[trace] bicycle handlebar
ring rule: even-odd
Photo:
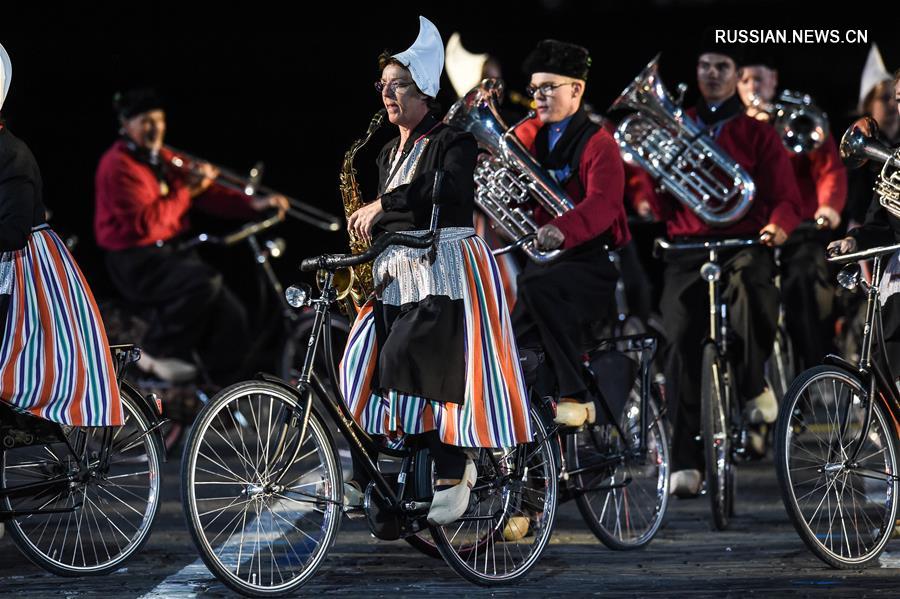
[[[428,233],[422,236],[415,236],[402,233],[388,233],[379,238],[365,251],[359,254],[327,254],[303,259],[299,269],[304,272],[310,272],[318,270],[325,270],[332,271],[342,268],[356,266],[372,260],[389,246],[394,245],[423,249],[431,247],[434,242],[434,233]]]
[[[284,221],[285,217],[283,215],[275,214],[264,220],[248,224],[233,232],[222,236],[211,235],[204,233],[199,234],[180,243],[176,247],[177,251],[181,251],[193,248],[202,245],[232,246],[237,244],[251,236],[258,234]]]
[[[896,244],[889,246],[883,246],[861,251],[840,255],[828,255],[828,261],[834,263],[842,263],[868,259],[878,256],[895,252],[900,250],[900,244]]]
[[[762,236],[760,237],[745,239],[731,239],[715,240],[699,242],[673,243],[661,238],[657,238],[654,243],[654,253],[661,251],[671,252],[688,251],[705,251],[730,249],[760,245],[764,242]]]

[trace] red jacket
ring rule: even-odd
[[[117,140],[101,158],[95,177],[95,197],[96,207],[94,226],[98,245],[107,250],[121,250],[149,245],[159,240],[166,241],[189,230],[188,212],[192,203],[184,175],[171,169],[166,170],[167,194],[163,195],[160,184],[150,166],[134,157],[123,140]],[[225,217],[238,218],[252,218],[257,214],[250,206],[250,199],[242,193],[225,189],[214,185],[194,200],[193,205]],[[163,149],[160,157],[166,165],[173,154]]]
[[[578,163],[577,176],[572,176],[562,187],[576,207],[554,219],[540,206],[535,207],[534,217],[538,225],[551,223],[558,227],[565,236],[563,249],[570,249],[604,234],[608,235],[614,247],[620,247],[631,239],[623,202],[625,179],[625,173],[617,144],[610,134],[601,128],[586,143]],[[518,128],[515,133],[532,154],[536,154],[535,145],[537,134],[542,125],[536,116]]]
[[[816,211],[821,205],[833,208],[838,214],[842,213],[846,203],[848,186],[847,179],[847,172],[839,153],[838,148],[833,136],[829,135],[818,148],[806,154],[795,154],[790,157],[801,196],[800,218],[804,220],[813,219]]]
[[[678,200],[669,194],[661,194],[655,211],[667,224],[668,236],[733,237],[753,236],[769,223],[775,223],[789,235],[801,220],[800,210],[801,198],[788,153],[771,125],[740,114],[723,124],[715,142],[726,154],[738,162],[749,174],[756,186],[756,197],[749,211],[738,222],[726,227],[713,227],[705,223]],[[696,109],[692,108],[687,111],[691,118],[696,118]]]

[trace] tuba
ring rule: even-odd
[[[813,103],[811,96],[796,91],[784,90],[775,104],[766,103],[756,95],[752,96],[750,107],[756,111],[755,118],[772,123],[786,148],[793,154],[804,154],[820,147],[829,134],[829,121],[827,115]]]
[[[673,100],[658,76],[658,54],[611,105],[609,111],[628,109],[636,111],[624,118],[618,126],[614,135],[619,145],[623,160],[629,163],[636,163],[652,176],[663,190],[669,192],[707,224],[714,227],[727,226],[737,221],[747,213],[756,195],[756,187],[746,170],[724,152],[698,123],[685,114],[679,104]]]
[[[870,160],[883,165],[874,189],[882,206],[894,217],[900,218],[900,148],[893,150],[879,139],[878,124],[870,117],[863,117],[856,121],[845,131],[840,144],[840,154],[849,168],[858,168]]]
[[[529,205],[532,199],[537,200],[554,218],[574,208],[573,203],[552,177],[548,174],[515,136],[515,130],[523,123],[533,117],[533,113],[511,127],[507,127],[497,110],[496,101],[502,92],[502,81],[495,79],[485,79],[451,107],[444,119],[446,124],[472,134],[485,152],[479,156],[474,175],[476,187],[475,203],[490,218],[493,228],[510,241],[518,243],[530,259],[537,263],[547,263],[559,256],[562,250],[558,249],[546,251],[538,249],[534,235],[538,228]]]
[[[356,170],[353,163],[357,153],[371,138],[376,131],[383,123],[387,111],[382,108],[372,117],[366,133],[363,137],[355,141],[345,154],[341,167],[339,188],[343,203],[345,215],[347,219],[364,204],[356,177]],[[353,304],[357,309],[363,305],[374,288],[371,261],[340,273],[340,280],[334,284],[340,290],[339,299],[343,299],[349,294]],[[368,249],[369,244],[364,240],[358,239],[353,232],[349,232],[349,246],[352,254],[359,254]]]

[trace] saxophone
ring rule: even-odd
[[[382,108],[372,117],[366,133],[363,137],[355,141],[345,154],[339,177],[339,187],[343,203],[345,215],[347,219],[364,204],[356,176],[357,172],[353,164],[357,152],[368,142],[375,132],[383,123],[387,111]],[[363,305],[374,288],[372,270],[372,263],[368,262],[350,269],[347,280],[342,284],[336,285],[338,289],[344,289],[343,297],[349,294],[353,304],[357,309]],[[366,241],[358,238],[351,230],[349,236],[349,244],[352,255],[364,252],[370,246]]]

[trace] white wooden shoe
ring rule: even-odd
[[[596,408],[594,402],[590,401],[582,403],[574,401],[569,401],[563,400],[558,403],[554,420],[555,423],[571,427],[578,427],[586,422],[593,423],[596,421]]]
[[[427,518],[429,525],[440,526],[452,523],[460,518],[468,508],[470,493],[477,479],[477,470],[473,461],[467,458],[464,475],[461,481],[455,486],[435,492]]]

